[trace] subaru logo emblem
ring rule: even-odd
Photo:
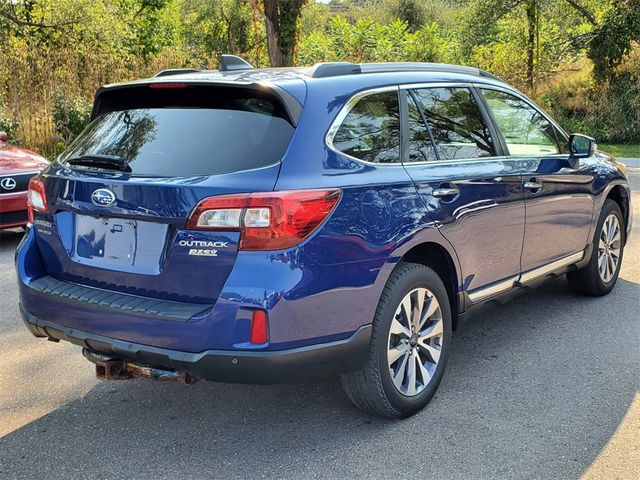
[[[107,207],[111,205],[116,201],[116,197],[114,193],[108,189],[103,188],[95,190],[92,194],[91,197],[92,202],[96,205],[104,207]]]
[[[12,190],[16,188],[16,180],[10,177],[5,177],[7,178],[3,178],[0,182],[0,185],[3,189],[8,190]]]

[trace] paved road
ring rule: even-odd
[[[640,452],[640,192],[633,198],[637,218],[618,287],[610,296],[600,299],[580,298],[569,293],[564,280],[557,280],[467,324],[455,339],[451,363],[438,393],[425,411],[403,422],[365,416],[352,408],[335,380],[292,386],[244,386],[204,383],[189,387],[145,381],[103,384],[94,379],[92,366],[83,360],[78,348],[30,338],[19,319],[11,256],[21,234],[10,232],[0,234],[0,434],[0,478],[262,478],[538,478],[638,478]],[[633,169],[634,189],[640,191],[640,169]]]

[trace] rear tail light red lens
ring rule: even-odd
[[[268,335],[267,316],[265,311],[261,310],[254,310],[252,317],[251,323],[250,342],[252,344],[263,344],[267,343],[268,339]]]
[[[30,223],[33,223],[34,219],[34,212],[37,211],[45,213],[49,211],[44,184],[40,178],[36,176],[31,179],[28,186],[27,199],[28,218]]]
[[[212,230],[241,231],[239,250],[278,250],[292,247],[302,242],[326,219],[336,206],[341,194],[339,189],[311,190],[287,191],[210,197],[200,202],[187,222],[187,228],[197,230]]]

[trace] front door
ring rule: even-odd
[[[482,112],[475,92],[466,87],[435,87],[406,90],[406,104],[405,167],[445,238],[452,244],[458,256],[464,281],[463,287],[474,304],[512,288],[519,275],[525,223],[524,197],[521,176],[510,159],[499,155],[494,142],[494,133]]]
[[[526,214],[526,225],[522,259],[523,280],[527,280],[527,273],[556,262],[574,263],[579,260],[589,240],[594,204],[590,186],[594,177],[587,165],[573,165],[569,160],[567,139],[542,113],[522,97],[500,90],[480,88],[480,91],[501,133],[510,156],[521,166],[523,178]]]

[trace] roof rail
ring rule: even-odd
[[[255,68],[249,63],[240,57],[235,55],[223,54],[220,61],[219,67],[219,71],[227,71],[250,70]]]
[[[153,78],[174,75],[178,75],[182,74],[199,72],[199,70],[188,68],[183,68],[181,69],[168,69],[157,72],[153,77]]]
[[[478,68],[463,66],[437,63],[403,62],[375,63],[370,63],[356,64],[348,62],[335,62],[331,63],[319,63],[312,67],[308,74],[311,78],[321,78],[357,74],[374,73],[397,72],[440,72],[464,74],[485,77],[499,80],[499,78]]]
[[[357,74],[361,73],[361,65],[348,62],[331,62],[327,63],[319,63],[313,66],[308,75],[313,78],[321,78]]]

